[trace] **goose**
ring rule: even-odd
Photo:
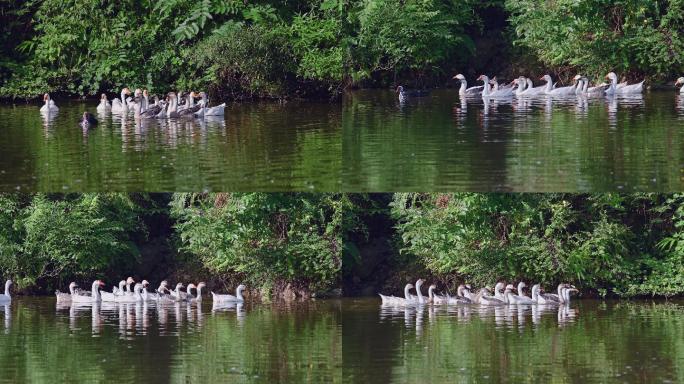
[[[134,292],[131,289],[131,284],[134,284],[135,282],[135,281],[132,277],[128,277],[126,280],[126,289],[125,294],[128,295],[133,295]]]
[[[415,284],[415,288],[417,295],[413,296],[412,294],[411,299],[411,301],[418,304],[423,304],[427,303],[422,293],[422,285],[426,282],[422,279],[418,279]]]
[[[484,86],[476,86],[467,88],[467,81],[464,75],[458,74],[452,78],[460,80],[461,85],[459,89],[459,95],[464,96],[479,96],[482,94]]]
[[[5,289],[4,294],[0,294],[0,303],[7,304],[11,302],[10,288],[13,283],[12,280],[8,279],[5,284]]]
[[[526,87],[524,91],[519,95],[522,96],[532,96],[541,95],[545,93],[547,86],[548,83],[540,86],[534,87],[533,83],[531,79],[525,77]]]
[[[161,104],[157,103],[143,109],[141,109],[141,115],[140,113],[141,118],[145,118],[149,119],[154,118],[165,117],[159,115],[163,112],[163,107]]]
[[[382,294],[378,294],[381,298],[383,305],[399,305],[411,300],[411,296],[410,291],[414,286],[410,283],[405,285],[404,292],[404,298],[392,296],[387,296]]]
[[[178,112],[181,117],[193,117],[195,113],[199,111],[201,107],[201,105],[197,104],[196,106],[194,99],[196,96],[195,92],[190,92],[187,97],[186,100],[186,105],[187,107],[181,110],[179,108]]]
[[[674,85],[675,85],[675,87],[681,84],[682,86],[680,89],[680,94],[684,94],[684,77],[679,77],[676,81]]]
[[[71,282],[68,287],[69,289],[69,293],[60,292],[59,290],[55,290],[56,300],[58,304],[63,303],[67,303],[71,302],[71,298],[75,293],[75,289],[78,285],[74,282]]]
[[[235,296],[228,294],[217,294],[212,291],[212,298],[214,303],[242,302],[244,302],[244,298],[242,294],[246,287],[241,284],[236,288],[236,294]]]
[[[551,76],[547,74],[541,78],[547,81],[547,89],[545,90],[545,94],[555,96],[566,96],[575,95],[577,84],[576,80],[573,85],[561,87],[549,89],[548,85],[552,82]]]
[[[149,287],[149,283],[146,279],[141,282],[141,297],[143,302],[150,302],[158,300],[159,296],[158,293],[149,293],[147,289],[148,285]]]
[[[225,112],[225,108],[226,104],[225,103],[212,107],[208,107],[209,101],[205,92],[201,92],[200,95],[202,98],[201,105],[202,103],[202,109],[197,113],[198,117],[207,116],[224,116]]]
[[[604,83],[593,87],[589,87],[589,82],[588,78],[580,75],[576,75],[574,79],[579,82],[575,93],[578,95],[593,97],[599,96],[603,96],[608,85]]]
[[[177,283],[175,289],[170,292],[171,297],[175,300],[178,301],[184,301],[186,297],[187,293],[180,290],[185,286],[181,283]]]
[[[617,76],[614,72],[611,72],[606,75],[606,78],[610,80],[610,84],[605,93],[608,95],[616,95],[641,94],[643,91],[643,84],[645,79],[638,83],[630,85],[619,86]]]
[[[408,98],[417,97],[425,97],[430,95],[430,91],[428,90],[404,90],[403,86],[399,85],[394,92],[398,93],[399,101],[402,102],[406,101]]]
[[[167,108],[167,117],[172,118],[177,118],[181,116],[178,112],[178,100],[176,94],[172,92],[168,93],[169,104]]]
[[[200,282],[196,285],[197,295],[193,298],[189,300],[192,302],[201,302],[202,300],[202,289],[206,287],[206,285],[204,282]]]
[[[467,290],[466,286],[461,284],[462,285],[459,285],[457,289],[457,293],[455,297],[453,297],[449,295],[447,297],[447,303],[456,305],[463,304],[471,304],[472,300],[468,297],[466,297],[466,294]]]
[[[447,302],[447,297],[441,296],[434,293],[435,288],[436,290],[436,285],[432,283],[429,287],[428,292],[428,302],[432,303],[433,304],[446,304]]]
[[[504,305],[505,301],[490,295],[491,291],[489,287],[483,287],[474,298],[473,302],[478,304],[487,306],[500,305]]]
[[[57,112],[59,109],[54,102],[50,97],[48,93],[45,93],[43,97],[44,103],[44,105],[40,108],[40,112]]]
[[[131,94],[129,88],[126,87],[121,90],[120,98],[114,98],[111,104],[111,112],[128,112],[128,103],[126,97]]]
[[[163,280],[160,284],[156,291],[157,294],[159,295],[163,295],[170,292],[170,290],[166,287],[168,286],[168,282],[165,280]]]
[[[527,87],[527,83],[525,78],[521,76],[513,81],[513,83],[518,86],[515,88],[515,92],[516,96],[521,96],[525,91]]]
[[[498,282],[495,284],[494,291],[494,297],[502,301],[505,301],[505,297],[503,292],[505,285],[503,282]]]
[[[94,126],[98,124],[98,121],[92,113],[88,112],[84,112],[80,121],[79,120],[79,125],[84,128],[94,127]]]
[[[499,86],[495,82],[494,87],[489,87],[490,79],[485,75],[480,75],[477,80],[479,81],[483,81],[484,87],[483,85],[482,98],[502,98],[511,97],[513,94],[513,88],[509,87],[501,89],[493,89]]]
[[[526,286],[524,282],[520,282],[518,285],[517,294],[514,294],[513,291],[515,289],[512,284],[507,285],[505,295],[509,304],[520,304],[524,305],[535,304],[537,303],[529,297],[523,295],[522,289]]]
[[[97,107],[96,110],[101,113],[107,112],[111,111],[112,107],[110,102],[109,102],[106,94],[102,93],[101,95],[100,102]]]
[[[124,289],[126,282],[127,281],[121,280],[118,285],[118,289],[117,287],[113,287],[112,292],[106,292],[104,291],[100,292],[101,298],[103,302],[115,302],[116,297],[125,294]]]
[[[532,298],[533,302],[534,301],[538,304],[558,304],[558,301],[552,300],[554,299],[549,298],[543,293],[541,292],[541,288],[540,284],[534,284],[531,290]]]
[[[561,283],[557,286],[557,294],[547,293],[541,293],[541,294],[546,301],[550,303],[562,303],[563,291],[567,284]]]
[[[562,303],[565,304],[569,304],[571,299],[570,295],[572,291],[573,292],[578,292],[578,291],[574,286],[566,284],[562,292]]]
[[[143,299],[142,295],[143,287],[141,283],[136,283],[133,289],[133,293],[124,295],[116,296],[115,301],[119,303],[134,303],[141,302]]]
[[[71,298],[72,303],[77,304],[89,304],[96,303],[101,301],[100,288],[104,286],[104,282],[99,280],[95,280],[92,284],[91,288],[91,292],[75,291]]]

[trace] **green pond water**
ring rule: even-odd
[[[430,97],[412,99],[400,104],[395,93],[390,91],[358,91],[346,96],[343,105],[343,163],[342,176],[344,189],[351,191],[524,191],[545,192],[652,191],[681,191],[684,187],[684,97],[671,91],[648,92],[638,97],[588,98],[562,98],[540,97],[529,99],[515,98],[485,102],[479,97],[465,100],[459,98],[456,90],[435,90]]]
[[[193,191],[212,190],[225,191],[326,191],[339,189],[341,165],[341,108],[339,104],[306,102],[232,104],[226,108],[226,116],[201,119],[135,119],[133,115],[103,114],[98,116],[100,124],[88,130],[81,129],[77,122],[84,111],[95,113],[97,102],[66,102],[57,100],[59,111],[49,116],[39,113],[39,105],[1,105],[0,142],[0,191],[47,192],[93,191]]]
[[[519,306],[488,308],[476,306],[430,306],[406,308],[382,307],[378,298],[323,300],[289,304],[258,304],[213,308],[209,299],[202,305],[184,303],[175,305],[103,304],[93,307],[57,306],[53,297],[20,297],[0,310],[0,383],[28,382],[33,383],[55,382],[84,383],[139,382],[199,383],[218,382],[255,383],[492,383],[681,383],[684,379],[684,302],[616,301],[575,300],[568,307]]]

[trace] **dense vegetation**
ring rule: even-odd
[[[194,88],[208,89],[213,97],[225,98],[335,95],[346,86],[387,85],[399,81],[422,85],[444,84],[457,70],[471,76],[478,72],[517,74],[535,69],[540,63],[561,74],[578,70],[595,77],[609,70],[663,80],[683,71],[684,4],[680,1],[613,0],[607,1],[590,0],[545,2],[534,0],[443,1],[435,0],[309,0],[248,2],[237,0],[104,1],[98,0],[0,0],[0,96],[32,98],[47,91],[89,96],[102,91],[117,92],[123,86],[148,88],[154,92]]]
[[[571,281],[585,292],[618,296],[682,295],[684,291],[684,194],[538,194],[414,193],[376,194],[241,193],[177,194],[134,194],[0,195],[0,278],[12,277],[24,291],[49,292],[74,280],[84,283],[99,276],[111,283],[126,275],[158,281],[164,278],[183,281],[205,280],[218,289],[243,282],[266,297],[324,295],[342,286],[346,294],[375,294],[378,290],[393,289],[421,275],[442,282],[448,288],[465,280],[481,286],[499,279],[535,281],[550,286],[560,281]]]
[[[498,279],[514,280],[521,279],[542,283],[548,286],[560,281],[570,281],[586,290],[592,290],[602,295],[615,294],[623,296],[660,295],[670,296],[684,294],[684,195],[634,194],[627,195],[613,194],[464,194],[396,194],[392,203],[392,215],[396,218],[401,250],[416,258],[415,262],[438,275],[454,275],[479,285],[489,284]]]

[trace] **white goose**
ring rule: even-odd
[[[585,76],[576,75],[574,79],[579,82],[576,90],[576,94],[578,95],[592,97],[603,96],[608,86],[609,85],[604,83],[593,87],[589,87],[589,82],[588,78],[584,77]]]
[[[5,284],[5,289],[4,294],[0,294],[0,303],[5,304],[9,304],[11,301],[10,288],[13,283],[12,281],[8,279]]]
[[[498,84],[495,84],[494,87],[490,87],[490,79],[485,75],[481,75],[478,77],[478,81],[483,81],[484,84],[482,94],[482,98],[505,98],[513,96],[513,88],[509,87],[501,89],[495,89]]]
[[[558,301],[555,301],[551,299],[547,299],[543,293],[541,292],[541,288],[540,284],[534,284],[531,290],[532,300],[536,302],[538,304],[558,304]]]
[[[113,287],[112,292],[106,292],[104,291],[100,292],[101,298],[103,302],[115,302],[116,297],[125,294],[124,289],[126,282],[127,281],[121,280],[118,285],[118,289],[117,287]]]
[[[71,302],[71,298],[75,293],[75,289],[77,285],[75,282],[71,282],[68,287],[69,289],[69,293],[65,293],[58,290],[55,291],[56,299],[56,300],[58,304],[63,303],[67,303]]]
[[[558,96],[568,96],[575,95],[577,84],[576,80],[573,85],[561,87],[555,87],[552,89],[548,89],[548,86],[552,80],[549,74],[544,75],[543,79],[547,81],[547,88],[545,92],[547,95]]]
[[[136,283],[131,294],[116,296],[115,301],[118,303],[136,303],[142,301],[142,283]]]
[[[450,296],[447,296],[447,303],[450,304],[454,305],[467,304],[471,304],[472,302],[471,298],[466,297],[464,292],[468,291],[467,290],[466,286],[462,284],[458,286],[457,291],[457,295],[454,297]]]
[[[526,286],[524,282],[520,282],[518,286],[518,294],[513,293],[514,288],[512,284],[509,284],[506,288],[505,294],[507,299],[508,304],[519,304],[523,305],[536,304],[530,297],[524,296],[522,289]]]
[[[235,296],[228,294],[217,294],[211,291],[213,302],[218,303],[242,302],[244,302],[244,298],[242,292],[247,288],[241,284],[236,288],[236,294]]]
[[[200,92],[201,101],[199,103],[201,106],[200,110],[194,114],[198,117],[211,116],[224,116],[225,112],[225,108],[226,104],[224,103],[217,106],[212,107],[208,107],[209,101],[207,96],[205,92]]]
[[[475,303],[486,306],[491,306],[504,305],[505,301],[494,296],[490,296],[491,290],[487,287],[483,287],[478,293],[475,297],[473,301]]]
[[[107,100],[107,95],[103,93],[101,96],[100,102],[97,107],[97,111],[101,113],[110,112],[112,108],[111,103]]]
[[[428,292],[428,302],[439,305],[440,304],[446,304],[448,299],[447,297],[441,296],[434,293],[435,288],[436,290],[436,285],[432,283],[429,287]]]
[[[483,93],[484,86],[476,86],[468,88],[467,85],[467,81],[464,75],[458,74],[452,78],[460,80],[461,85],[459,89],[459,95],[467,97],[470,96],[479,96]]]
[[[203,282],[199,282],[195,287],[197,291],[197,295],[189,300],[191,302],[196,302],[201,303],[202,299],[202,291],[206,286],[207,285]]]
[[[96,303],[101,301],[100,288],[104,286],[104,282],[99,280],[95,280],[92,284],[91,288],[91,292],[75,291],[71,298],[72,303],[77,304],[89,304]]]
[[[499,300],[504,301],[505,301],[505,297],[503,291],[506,285],[502,282],[498,282],[495,284],[494,291],[494,297]]]
[[[541,95],[545,94],[546,90],[549,85],[549,81],[545,84],[540,86],[534,87],[532,80],[529,78],[525,78],[526,85],[526,89],[521,93],[521,96],[534,96]],[[550,82],[550,78],[549,76],[549,80]]]
[[[522,96],[524,93],[527,87],[527,83],[525,78],[521,76],[513,81],[513,83],[518,86],[515,89],[515,95],[518,96]]]
[[[618,95],[641,94],[643,91],[643,84],[645,79],[638,83],[630,85],[619,86],[617,76],[614,72],[610,72],[605,76],[610,80],[610,84],[605,93],[608,95]]]
[[[680,89],[680,94],[684,94],[684,77],[679,77],[676,81],[674,85],[675,85],[675,87],[681,84],[682,86]]]
[[[128,103],[126,97],[131,94],[129,88],[126,87],[121,90],[121,98],[116,98],[112,100],[111,107],[111,111],[118,113],[124,113],[128,112]]]
[[[44,102],[44,105],[40,108],[40,112],[48,113],[53,112],[57,112],[59,109],[54,102],[50,97],[48,93],[45,93],[43,98]]]
[[[181,283],[177,283],[175,289],[170,292],[171,297],[175,300],[178,301],[185,301],[187,297],[187,292],[184,292],[180,289],[184,287],[185,286]]]
[[[413,284],[405,284],[404,293],[404,298],[394,296],[390,296],[379,294],[381,298],[383,305],[401,305],[406,302],[411,300],[411,296],[410,291],[413,287]]]

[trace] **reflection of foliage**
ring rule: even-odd
[[[442,274],[455,273],[483,285],[497,279],[522,279],[549,284],[562,280],[568,280],[604,294],[607,290],[625,295],[663,294],[672,295],[684,292],[682,283],[681,252],[660,252],[656,243],[668,245],[674,240],[663,239],[671,229],[667,222],[675,210],[679,212],[680,198],[667,199],[661,195],[628,195],[606,194],[585,195],[547,194],[395,194],[392,210],[398,221],[398,230],[403,242],[404,251],[414,255],[433,271]]]

